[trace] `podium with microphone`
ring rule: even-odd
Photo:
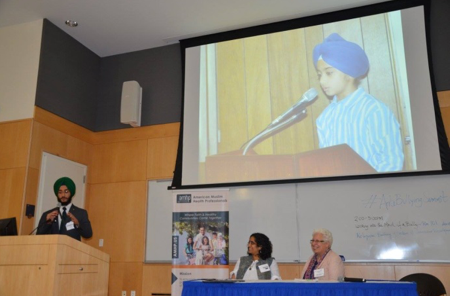
[[[108,291],[110,256],[95,248],[68,236],[67,235],[37,235],[6,236],[0,237],[0,295],[47,295],[56,296],[60,295],[71,296],[89,295],[108,296]]]
[[[312,88],[305,92],[299,101],[269,124],[266,128],[242,145],[240,150],[205,157],[205,175],[207,183],[224,183],[290,179],[369,174],[377,173],[365,160],[346,144],[313,150],[295,154],[259,155],[252,149],[263,141],[300,122],[307,116],[307,107],[312,104],[317,98],[318,93],[316,89]]]

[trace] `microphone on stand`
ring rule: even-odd
[[[271,123],[262,131],[244,144],[241,148],[243,148],[243,154],[241,155],[246,155],[249,149],[255,146],[267,138],[274,135],[278,133],[306,117],[306,107],[310,105],[314,101],[318,94],[316,89],[312,88],[304,93],[300,101],[299,101],[278,117]]]
[[[53,220],[50,219],[49,219],[42,222],[35,228],[28,234],[30,235],[32,234],[39,229],[44,225],[51,221]],[[58,211],[58,215],[60,215],[60,210],[61,204],[62,203],[58,202],[56,208],[51,211],[57,210]],[[53,221],[53,223],[58,222],[58,218],[57,215]]]
[[[307,106],[311,104],[318,95],[318,93],[316,89],[315,88],[311,88],[305,92],[302,96],[300,100],[282,114],[273,121],[266,129],[270,128],[282,122],[299,113],[304,111]]]
[[[56,207],[56,208],[58,211],[58,215],[62,215],[61,214],[60,208],[62,204],[60,204],[62,203],[58,201]],[[58,222],[57,217],[54,219],[54,222]]]

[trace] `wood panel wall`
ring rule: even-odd
[[[43,151],[88,165],[88,182],[86,198],[86,205],[94,230],[94,237],[84,242],[109,254],[111,258],[109,284],[109,296],[120,295],[121,291],[136,291],[137,296],[171,292],[171,264],[144,264],[146,215],[147,201],[147,181],[153,179],[164,179],[172,177],[176,155],[179,127],[178,123],[96,133],[92,132],[37,107],[34,120],[0,123],[0,136],[3,142],[0,152],[0,203],[9,206],[0,208],[0,217],[10,216],[23,217],[25,203],[36,204],[41,158]],[[407,274],[418,272],[426,272],[436,275],[450,292],[450,264],[426,264],[346,263],[346,272],[348,276],[385,279],[398,279]],[[438,94],[446,132],[450,135],[450,90]],[[284,279],[299,278],[303,264],[280,264],[280,272]],[[23,218],[21,233],[27,235],[35,224],[33,219]],[[99,239],[103,239],[105,245],[99,248]]]
[[[145,247],[146,219],[148,180],[172,178],[175,165],[176,153],[178,143],[179,123],[160,125],[95,133],[91,152],[92,158],[88,176],[89,190],[87,196],[88,203],[87,207],[94,230],[93,237],[86,242],[97,249],[101,238],[104,244],[101,249],[111,255],[109,295],[120,295],[121,291],[136,291],[136,295],[151,295],[146,291],[155,292],[164,292],[160,287],[166,275],[170,290],[170,274],[165,267],[162,272],[158,267],[144,265]]]
[[[450,91],[442,91],[444,92],[439,92],[437,93],[440,107],[440,109],[445,130],[447,135],[447,139],[450,145]]]
[[[22,221],[23,206],[28,160],[30,145],[32,125],[32,119],[24,120],[0,123],[0,137],[2,141],[0,149],[0,217],[4,218],[11,217],[16,217],[19,229]]]
[[[35,107],[32,129],[32,135],[30,143],[29,158],[25,193],[24,200],[24,204],[31,204],[36,205],[38,192],[41,162],[43,152],[45,152],[65,158],[85,165],[89,167],[91,164],[91,159],[90,155],[92,148],[91,140],[94,134],[90,131],[42,109]],[[24,218],[21,230],[21,235],[26,235],[30,233],[34,227],[35,220],[41,217],[36,217],[32,219]],[[76,203],[76,196],[73,201]],[[89,188],[89,183],[86,187]]]
[[[88,166],[85,206],[89,213],[94,230],[94,236],[84,242],[111,255],[109,295],[120,295],[121,290],[136,291],[138,295],[142,295],[142,288],[144,275],[144,263],[147,197],[147,181],[153,179],[166,179],[172,177],[175,163],[179,129],[179,123],[155,126],[94,133],[42,109],[35,107],[34,120],[0,123],[0,135],[5,141],[0,154],[0,203],[8,206],[0,208],[0,217],[23,217],[25,204],[36,204],[42,155],[44,151]],[[20,233],[24,235],[30,233],[34,225],[34,218],[30,219],[24,217]],[[149,283],[151,291],[153,284],[161,287],[161,281]],[[99,239],[103,239],[104,246],[99,248]],[[156,274],[163,278],[163,274],[157,269]],[[170,272],[167,280],[170,291]]]

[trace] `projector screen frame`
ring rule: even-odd
[[[182,184],[183,143],[184,127],[184,111],[182,112],[179,143],[174,178],[170,189],[182,189],[238,186],[295,183],[325,181],[393,177],[446,174],[450,173],[450,167],[448,158],[449,152],[447,140],[440,112],[435,89],[432,65],[429,32],[429,0],[397,0],[332,12],[285,21],[214,34],[192,38],[180,41],[181,47],[183,74],[183,98],[182,107],[185,111],[185,103],[184,99],[185,91],[185,53],[187,48],[212,43],[227,41],[239,38],[243,38],[285,31],[341,21],[373,15],[401,9],[405,9],[418,6],[424,6],[425,29],[427,44],[428,63],[431,87],[432,92],[440,157],[442,170],[415,171],[358,175],[351,175],[327,177],[321,177],[297,179],[285,179],[254,181],[198,184],[190,185]]]

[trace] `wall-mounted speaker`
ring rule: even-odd
[[[30,218],[34,217],[35,211],[35,205],[27,204],[26,205],[26,211],[25,215],[29,218]]]
[[[141,124],[141,118],[142,96],[142,89],[137,81],[127,81],[123,83],[122,91],[121,104],[121,108],[120,121],[125,124],[129,124],[134,127],[139,127]]]

